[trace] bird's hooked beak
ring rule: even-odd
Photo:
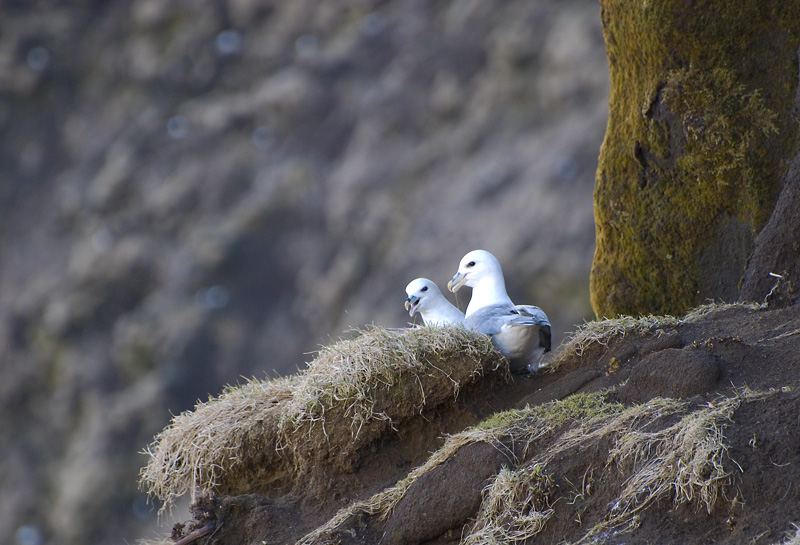
[[[451,292],[455,293],[461,287],[466,283],[466,275],[458,271],[452,279],[448,282],[447,287]]]
[[[419,300],[419,297],[413,295],[409,296],[404,305],[406,310],[409,311],[409,315],[412,316],[415,314]]]

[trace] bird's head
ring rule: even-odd
[[[447,285],[448,289],[454,293],[460,288],[465,285],[474,288],[483,278],[502,276],[502,271],[499,262],[490,252],[483,250],[473,250],[465,255],[461,260],[457,272]]]
[[[405,302],[405,308],[412,317],[423,308],[425,308],[426,300],[436,293],[440,293],[435,283],[425,278],[417,278],[409,283],[406,287],[406,292],[408,297]]]

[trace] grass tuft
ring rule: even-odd
[[[588,322],[581,325],[568,337],[563,341],[554,359],[546,365],[546,369],[554,371],[563,365],[568,359],[583,356],[590,348],[598,346],[607,347],[612,340],[630,335],[643,335],[674,327],[684,323],[696,323],[713,314],[734,308],[743,308],[751,310],[757,310],[761,308],[759,304],[751,303],[708,303],[692,309],[682,317],[677,317],[668,315],[660,316],[651,315],[635,317],[625,316]]]
[[[511,482],[524,482],[529,472],[547,472],[548,465],[554,460],[605,444],[611,444],[602,481],[619,482],[611,473],[621,473],[624,479],[619,493],[602,522],[593,527],[579,542],[591,542],[594,537],[609,530],[634,528],[640,512],[661,499],[671,498],[675,505],[692,503],[711,512],[723,488],[729,484],[729,476],[722,463],[728,457],[723,432],[740,403],[755,401],[774,395],[777,391],[759,392],[742,389],[729,398],[724,398],[695,409],[686,401],[656,398],[644,404],[626,407],[604,402],[602,395],[577,396],[535,408],[544,412],[539,419],[530,413],[516,426],[508,425],[516,442],[538,440],[542,445],[537,453],[527,459],[520,469],[506,471],[490,486],[472,529],[464,543],[511,543],[524,541],[539,532],[550,517],[558,497],[550,493],[545,503],[518,502],[508,490]],[[559,413],[575,417],[582,412],[575,407],[592,408],[563,427],[552,426],[553,434],[547,439],[541,428],[562,420]],[[582,499],[580,495],[567,503],[571,505]]]
[[[609,454],[608,465],[614,465],[630,475],[624,484],[623,490],[612,511],[613,516],[625,518],[643,509],[654,501],[671,495],[675,504],[690,503],[696,499],[710,513],[717,499],[720,485],[727,482],[728,475],[723,466],[723,460],[726,450],[723,440],[723,422],[728,421],[740,402],[739,398],[729,398],[685,415],[674,425],[655,431],[633,430],[621,437]]]
[[[659,500],[671,498],[675,506],[692,503],[711,512],[723,488],[731,483],[723,463],[727,457],[724,430],[736,409],[744,402],[758,401],[777,394],[773,389],[764,393],[742,388],[731,397],[721,398],[692,411],[688,402],[668,399],[654,399],[647,403],[630,408],[623,413],[625,421],[611,421],[597,432],[610,434],[613,438],[613,446],[609,452],[606,469],[615,468],[627,477],[617,498],[603,522],[594,527],[581,541],[590,541],[591,535],[610,529],[630,529],[635,527],[639,513]],[[667,424],[677,418],[675,424]]]
[[[598,346],[607,347],[612,340],[634,334],[643,335],[653,330],[675,326],[681,323],[679,319],[672,316],[657,316],[649,315],[636,318],[629,316],[621,316],[617,318],[592,321],[582,324],[568,337],[563,341],[555,357],[546,367],[550,371],[555,371],[570,359],[583,356],[590,348]]]
[[[793,530],[788,531],[786,538],[779,544],[776,543],[775,545],[800,545],[800,526],[795,523],[792,524]]]
[[[699,306],[689,311],[681,320],[687,323],[695,323],[707,318],[716,313],[736,308],[751,310],[759,310],[764,307],[756,303],[736,302],[738,303],[710,303]]]
[[[189,492],[194,499],[199,491],[216,488],[226,473],[232,472],[245,458],[245,451],[251,437],[267,435],[263,423],[279,414],[292,396],[292,390],[299,381],[299,377],[293,376],[264,382],[252,381],[237,387],[228,387],[220,396],[198,404],[193,411],[186,411],[175,417],[170,425],[155,437],[154,443],[144,451],[149,457],[148,465],[140,472],[140,486],[151,496],[159,498],[163,503],[161,512],[172,506],[175,500]]]
[[[464,545],[497,545],[523,542],[540,532],[554,513],[552,506],[556,492],[556,487],[551,476],[547,475],[540,464],[527,464],[516,470],[504,467],[484,492],[484,497],[481,515],[464,541]]]
[[[140,485],[148,494],[164,501],[162,510],[169,508],[176,499],[188,493],[194,498],[202,490],[212,490],[223,494],[243,493],[291,481],[306,468],[331,455],[347,458],[401,421],[411,418],[427,409],[457,397],[462,387],[489,373],[497,380],[509,379],[507,362],[493,346],[489,338],[460,327],[440,328],[423,328],[396,330],[376,328],[361,332],[355,339],[343,340],[323,348],[307,369],[294,376],[265,381],[252,381],[240,386],[228,387],[221,395],[177,416],[146,451],[150,458],[140,475]]]

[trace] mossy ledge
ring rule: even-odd
[[[772,212],[790,161],[798,149],[799,136],[796,103],[800,33],[800,3],[705,0],[698,2],[630,2],[626,0],[602,0],[602,16],[611,80],[609,120],[596,174],[595,207],[597,246],[591,277],[592,305],[598,317],[625,314],[678,314],[706,300],[736,301],[740,281],[756,237]]]

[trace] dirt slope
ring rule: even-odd
[[[175,533],[188,541],[206,531],[196,542],[213,544],[272,543],[415,544],[517,542],[534,543],[779,543],[793,530],[792,523],[800,521],[800,323],[800,306],[772,310],[745,305],[701,308],[682,318],[617,319],[585,326],[552,362],[553,371],[535,378],[518,378],[507,384],[462,392],[457,401],[439,405],[435,422],[422,413],[419,421],[440,425],[449,409],[463,413],[464,406],[484,406],[498,413],[486,420],[486,410],[473,410],[471,420],[484,422],[459,434],[464,418],[449,428],[447,440],[408,427],[374,442],[359,466],[330,477],[340,485],[329,491],[324,481],[282,494],[202,495],[193,506],[195,520]],[[417,465],[400,456],[398,446],[406,442],[418,450]],[[346,489],[362,492],[341,496]]]

